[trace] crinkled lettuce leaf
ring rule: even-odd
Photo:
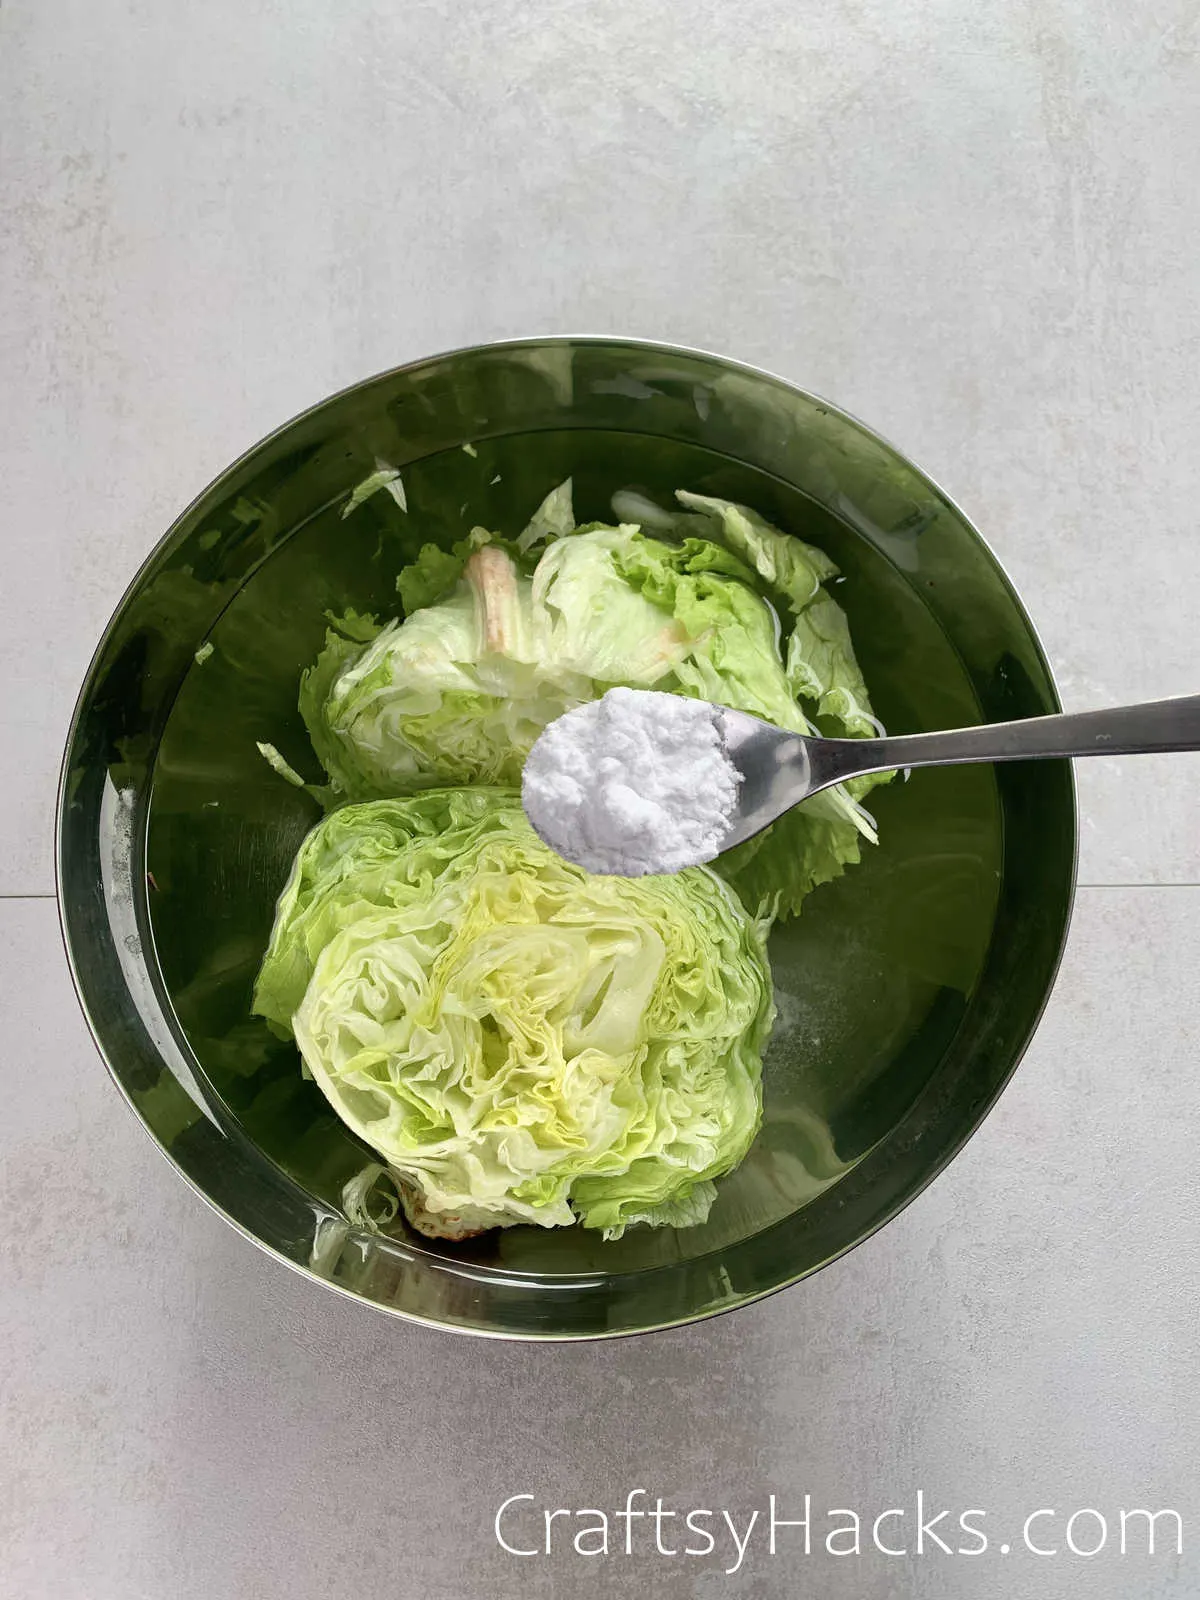
[[[777,529],[751,509],[733,502],[679,490],[676,497],[685,508],[708,518],[710,533],[750,565],[761,580],[785,602],[792,615],[786,647],[786,671],[792,693],[814,703],[817,716],[832,718],[843,736],[860,737],[876,735],[880,726],[871,712],[867,691],[855,656],[845,613],[822,584],[839,574],[836,565],[823,551]],[[885,775],[874,775],[874,782],[885,781]]]
[[[350,610],[341,617],[329,617],[325,645],[313,666],[303,671],[300,681],[298,705],[316,755],[329,776],[334,792],[347,792],[355,786],[359,776],[354,760],[354,751],[335,736],[324,714],[327,699],[343,673],[349,670],[380,631],[380,626],[374,617]]]
[[[711,537],[716,537],[760,575],[772,587],[782,592],[793,612],[799,612],[815,598],[822,582],[837,575],[839,569],[825,553],[793,536],[782,533],[752,509],[730,501],[679,490],[675,497],[686,509],[708,518]]]
[[[874,713],[854,651],[846,614],[823,585],[839,571],[826,553],[774,527],[751,508],[727,500],[680,491],[676,493],[687,519],[704,518],[708,534],[743,559],[791,619],[780,629],[790,693],[805,702],[820,731],[834,737],[871,737],[884,732]],[[722,864],[747,896],[758,895],[774,882],[778,914],[795,914],[809,891],[860,859],[859,839],[849,835],[822,795],[781,819],[768,831],[730,853]],[[853,780],[844,787],[844,794],[855,804],[877,786],[888,783],[895,774],[885,771]]]
[[[517,546],[484,527],[477,526],[472,528],[467,537],[458,541],[448,551],[433,543],[423,545],[416,559],[402,568],[396,580],[396,586],[406,615],[431,604],[449,594],[461,577],[472,554],[483,546],[494,545],[517,554]]]
[[[880,733],[880,724],[871,712],[868,692],[854,653],[845,611],[823,590],[804,608],[794,622],[787,646],[786,673],[792,692],[816,703],[817,714],[839,724],[841,732],[850,737],[870,737]],[[885,775],[873,775],[875,782],[884,781]]]
[[[719,878],[704,868],[636,880],[592,876],[557,856],[533,834],[514,791],[474,787],[343,807],[329,814],[305,840],[279,900],[270,944],[255,990],[254,1009],[277,1026],[291,1026],[308,1070],[343,1121],[385,1160],[413,1225],[446,1237],[522,1222],[553,1226],[576,1221],[616,1237],[632,1222],[681,1226],[704,1220],[713,1199],[713,1181],[738,1163],[760,1126],[761,1053],[773,1012],[763,927]]]
[[[568,478],[549,492],[537,509],[529,522],[516,541],[518,550],[522,553],[549,539],[564,537],[575,530],[572,490],[572,480]]]
[[[448,551],[433,543],[424,544],[415,560],[403,568],[397,578],[397,588],[404,611],[408,614],[432,604],[443,596],[457,582],[470,552],[461,542]]]

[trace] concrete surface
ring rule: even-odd
[[[615,1346],[542,1351],[464,1344],[397,1326],[312,1289],[241,1242],[180,1186],[110,1089],[78,1019],[59,953],[51,894],[50,794],[70,705],[97,635],[135,567],[182,504],[249,442],[315,398],[370,371],[456,343],[533,331],[624,331],[716,348],[772,367],[859,413],[919,459],[973,513],[1023,591],[1073,707],[1196,689],[1200,543],[1195,534],[1200,202],[1200,10],[1194,1],[730,0],[526,0],[526,4],[221,0],[185,9],[129,0],[6,0],[0,11],[0,644],[1,1012],[6,1028],[0,1300],[0,1592],[17,1600],[414,1600],[624,1594],[946,1600],[1198,1595],[1196,1316],[1200,853],[1195,800],[1200,758],[1093,763],[1081,770],[1084,888],[1065,971],[1033,1051],[993,1118],[941,1180],[880,1236],[802,1288],[706,1327]],[[617,1509],[637,1486],[677,1507],[799,1515],[798,1501],[874,1514],[917,1495],[989,1511],[987,1556],[802,1557],[752,1544],[738,1572],[723,1558],[507,1556],[491,1532],[497,1505]],[[1184,1519],[1184,1556],[1034,1557],[1016,1544],[1029,1511],[1057,1508],[1057,1546],[1071,1510],[1176,1507]]]

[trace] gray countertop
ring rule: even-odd
[[[71,703],[97,636],[132,572],[182,505],[247,444],[321,395],[382,367],[467,341],[542,331],[622,332],[713,348],[772,368],[858,413],[920,461],[972,513],[1026,597],[1072,708],[1198,689],[1197,393],[1200,364],[1200,17],[1194,0],[1006,0],[985,9],[961,0],[686,0],[668,7],[621,1],[222,0],[171,9],[132,0],[8,0],[0,10],[0,570],[3,574],[0,979],[7,1089],[0,1125],[0,1592],[17,1600],[413,1600],[625,1594],[947,1600],[1200,1595],[1197,1516],[1200,1052],[1200,757],[1096,761],[1081,766],[1082,890],[1061,980],[1032,1050],[992,1117],[951,1168],[883,1233],[803,1286],[702,1327],[612,1345],[540,1349],[467,1342],[396,1324],[317,1290],[248,1246],[181,1186],[112,1091],[78,1016],[59,949],[51,874],[51,792]],[[761,1518],[738,1571],[727,1531],[711,1556],[658,1555],[643,1522],[633,1556],[574,1552],[575,1520],[559,1519],[549,1557],[507,1554],[492,1529],[498,1505],[514,1494],[513,1543],[540,1538],[542,1509],[621,1508],[637,1488],[670,1507]],[[926,1506],[986,1509],[987,1554],[888,1557],[870,1548],[871,1519],[903,1506],[912,1547],[918,1490]],[[1164,1522],[1153,1559],[1135,1525],[1120,1556],[1121,1510],[1177,1508],[1185,1554]],[[845,1506],[864,1517],[862,1556],[824,1552],[825,1510]],[[1085,1507],[1106,1516],[1109,1543],[1090,1560],[1066,1549],[1066,1519]],[[781,1518],[813,1508],[813,1554],[787,1529],[771,1557],[763,1526],[772,1492]],[[1054,1558],[1024,1548],[1023,1519],[1047,1507],[1032,1535]],[[1100,1524],[1083,1517],[1074,1538],[1089,1549]]]

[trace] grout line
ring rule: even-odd
[[[1114,890],[1147,889],[1161,890],[1174,889],[1200,889],[1200,883],[1190,882],[1159,882],[1145,881],[1137,883],[1078,883],[1077,888],[1081,890],[1087,889]]]
[[[51,891],[50,893],[34,893],[30,894],[14,893],[0,893],[0,901],[10,902],[15,901],[40,901],[56,899],[56,895]]]

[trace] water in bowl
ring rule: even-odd
[[[370,1157],[300,1070],[298,1052],[249,1013],[251,992],[280,890],[301,838],[319,815],[316,803],[265,765],[256,742],[269,740],[307,779],[322,780],[295,705],[298,677],[322,645],[327,611],[397,615],[396,573],[427,540],[448,546],[475,523],[515,534],[552,484],[573,475],[577,520],[612,520],[612,491],[630,485],[666,503],[677,486],[740,500],[831,553],[845,577],[837,587],[877,713],[895,733],[980,721],[979,704],[956,652],[922,600],[919,584],[844,523],[774,477],[708,450],[641,434],[564,430],[512,435],[429,456],[403,470],[407,512],[381,491],[343,520],[343,502],[316,509],[251,575],[225,610],[180,689],[157,751],[147,833],[151,920],[158,964],[175,1016],[215,1109],[315,1198],[337,1207],[342,1186]],[[799,918],[777,927],[770,942],[779,1013],[765,1063],[763,1129],[742,1167],[724,1181],[707,1225],[683,1231],[635,1229],[613,1244],[580,1230],[510,1229],[443,1250],[465,1260],[544,1274],[635,1270],[706,1253],[770,1227],[836,1183],[895,1125],[932,1075],[967,1008],[990,941],[1002,864],[1001,810],[990,767],[924,770],[871,796],[881,839],[845,877],[814,892]]]

